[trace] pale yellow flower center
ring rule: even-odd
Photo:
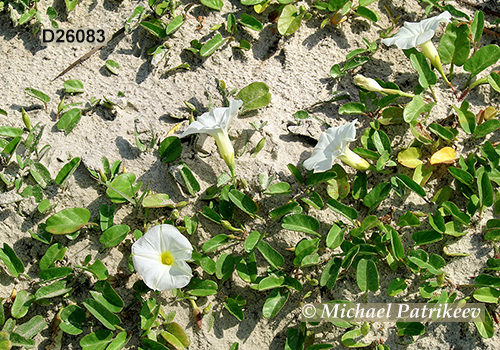
[[[166,251],[161,254],[161,260],[162,264],[170,266],[173,265],[174,261],[174,259],[172,255],[169,251]]]

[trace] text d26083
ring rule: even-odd
[[[41,30],[41,44],[47,46],[100,46],[105,44],[109,40],[107,31],[103,29],[82,28],[76,29],[59,29],[45,28]]]

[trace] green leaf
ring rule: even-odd
[[[362,259],[358,262],[356,275],[357,279],[357,283],[360,290],[364,292],[368,290],[375,292],[379,289],[379,285],[378,274],[376,266],[374,260]]]
[[[341,340],[342,345],[349,348],[362,347],[366,347],[370,345],[369,343],[364,343],[359,341],[363,336],[363,334],[360,328],[357,328],[352,330],[348,331],[342,335]]]
[[[73,289],[71,288],[67,288],[66,285],[66,281],[62,280],[60,280],[48,285],[42,287],[37,290],[35,294],[35,297],[37,301],[41,299],[47,299],[63,295],[67,293]]]
[[[11,343],[12,341],[12,346],[17,347],[32,348],[35,346],[35,342],[31,339],[27,339],[14,332],[15,333],[11,333],[10,337]]]
[[[285,345],[284,350],[288,350],[303,349],[304,347],[305,337],[305,333],[300,329],[293,328],[289,328],[287,332],[287,336]]]
[[[272,267],[277,268],[282,265],[283,265],[285,260],[284,259],[282,255],[273,248],[266,242],[261,240],[257,245],[257,248],[264,258],[269,262]]]
[[[271,275],[264,278],[259,282],[258,286],[258,290],[260,291],[272,289],[282,286],[285,280],[285,279],[284,275],[279,277],[275,275]]]
[[[202,58],[203,57],[207,57],[214,53],[223,43],[224,42],[220,33],[217,33],[215,36],[202,45],[199,52]]]
[[[120,67],[120,64],[114,60],[108,59],[105,63],[105,67],[107,68],[109,72],[115,75],[118,75]],[[164,32],[165,31],[161,32],[164,33]],[[141,24],[142,26],[142,23]],[[165,35],[166,37],[166,34]]]
[[[362,199],[364,198],[367,192],[367,177],[366,172],[360,171],[358,171],[354,179],[352,191],[352,195],[355,200]]]
[[[377,185],[365,196],[363,200],[363,204],[369,208],[369,211],[371,211],[377,206],[386,198],[387,198],[391,190],[391,184],[385,182]]]
[[[404,166],[413,169],[422,164],[422,162],[420,159],[422,155],[422,151],[418,148],[414,147],[410,147],[407,149],[399,152],[398,155],[398,162]]]
[[[416,232],[412,235],[412,239],[416,242],[415,243],[416,246],[420,245],[424,245],[432,243],[439,241],[443,238],[442,234],[438,232],[433,230],[428,230],[430,231],[422,231]]]
[[[286,195],[292,193],[290,189],[290,184],[286,182],[282,182],[271,185],[262,193],[266,194],[271,195]]]
[[[97,278],[100,280],[106,280],[109,276],[108,270],[107,269],[100,259],[96,259],[94,263],[93,264],[86,267],[83,267],[83,269],[91,273]]]
[[[246,253],[250,253],[253,252],[260,240],[262,236],[261,235],[258,231],[253,231],[253,232],[249,234],[245,240],[244,244],[244,248]]]
[[[482,338],[488,339],[493,337],[495,331],[494,328],[493,322],[489,313],[487,309],[485,309],[485,321],[482,322],[478,321],[474,321],[475,324],[478,331]]]
[[[453,140],[453,139],[459,134],[455,132],[458,130],[454,129],[446,128],[437,123],[433,123],[428,126],[430,131],[440,137],[444,140],[449,141]]]
[[[444,219],[439,211],[436,211],[434,215],[430,213],[428,214],[429,222],[432,228],[437,231],[441,233],[445,233],[446,229]]]
[[[439,44],[438,51],[442,64],[448,64],[452,63],[458,66],[462,66],[469,57],[470,49],[470,43],[468,38],[469,34],[469,26],[462,24],[458,26],[458,22],[452,22],[447,25],[446,32],[442,37]]]
[[[66,184],[69,178],[76,170],[80,164],[82,158],[76,157],[71,160],[71,161],[64,165],[62,169],[61,169],[56,177],[55,182],[56,180],[56,184],[62,187]]]
[[[79,343],[83,350],[104,350],[109,343],[110,343],[114,333],[109,330],[103,329],[89,334],[85,336],[81,339]]]
[[[78,3],[78,0],[65,0],[66,8],[67,8],[67,12],[74,10],[74,9]]]
[[[241,17],[239,23],[246,27],[259,32],[263,29],[263,26],[261,22],[254,17],[246,14],[242,12]]]
[[[483,32],[484,24],[484,16],[483,12],[479,10],[475,12],[474,17],[474,18],[471,24],[472,40],[475,43],[479,43],[480,40]]]
[[[220,247],[221,246],[229,242],[230,242],[229,238],[230,237],[224,234],[220,234],[212,238],[203,244],[202,249],[204,252],[208,253],[214,251]]]
[[[283,36],[290,35],[297,31],[301,24],[302,19],[304,15],[304,12],[299,12],[296,7],[292,4],[287,4],[283,9],[279,17],[277,26],[279,34]]]
[[[27,339],[33,338],[37,334],[39,333],[48,326],[41,315],[36,315],[38,316],[33,317],[28,321],[20,325],[15,328],[15,333]]]
[[[291,214],[284,217],[282,223],[283,228],[295,231],[303,232],[315,235],[319,235],[316,231],[320,228],[320,224],[318,220],[310,216],[302,214]]]
[[[17,294],[12,305],[11,310],[11,316],[18,319],[24,317],[28,312],[29,308],[35,299],[35,297],[24,290],[20,290],[22,291],[17,292]]]
[[[76,305],[69,305],[63,309],[60,314],[61,318],[60,328],[66,333],[74,335],[77,335],[83,332],[82,324],[86,318],[86,314],[83,309]]]
[[[166,35],[169,35],[175,32],[184,22],[184,17],[183,15],[179,15],[175,17],[168,23],[166,30]],[[219,1],[222,2],[221,0]]]
[[[55,267],[55,262],[63,259],[67,248],[62,246],[60,243],[55,243],[48,248],[44,255],[40,260],[39,262],[39,266],[41,270],[45,270],[49,268]]]
[[[470,217],[466,214],[460,211],[455,203],[447,201],[442,204],[442,206],[450,212],[452,216],[456,218],[457,220],[467,226],[470,222]]]
[[[217,293],[217,289],[218,287],[216,282],[209,280],[201,280],[197,278],[193,278],[189,284],[186,288],[186,293],[195,296],[205,296],[212,295]]]
[[[150,339],[146,337],[144,337],[141,339],[143,346],[144,344],[145,348],[140,347],[139,349],[142,350],[142,349],[149,350],[170,350],[166,346],[161,343],[158,342]],[[169,341],[175,342],[175,340],[171,339],[171,334],[170,336],[168,332],[161,332],[160,334],[169,344],[173,346],[171,342]],[[162,333],[167,333],[164,337]],[[173,348],[176,350],[179,350],[177,349]],[[165,339],[166,337],[168,340]]]
[[[193,217],[184,216],[184,220],[185,226],[187,230],[187,233],[191,235],[195,232],[198,224],[198,220],[196,215],[193,215]]]
[[[400,293],[404,291],[408,286],[403,278],[397,278],[392,281],[391,282],[388,287],[388,295],[391,296],[395,296]]]
[[[499,74],[495,72],[491,72],[487,77],[487,80],[490,85],[495,91],[500,92],[500,76]]]
[[[476,283],[479,285],[489,286],[497,288],[500,288],[500,277],[497,277],[484,274],[481,274],[475,278]]]
[[[142,186],[143,182],[137,182],[135,185],[136,178],[135,174],[131,173],[125,173],[119,175],[114,178],[112,182],[108,185],[108,189],[106,190],[106,194],[110,200],[114,203],[123,203],[128,200],[133,202],[130,203],[136,203],[134,198],[139,190]]]
[[[109,228],[105,231],[103,233],[99,239],[100,243],[104,244],[104,247],[107,248],[116,246],[122,242],[130,231],[130,227],[127,225],[116,225]]]
[[[104,231],[113,226],[113,220],[115,212],[115,204],[111,204],[109,207],[105,204],[101,204],[99,208],[100,218],[99,223],[100,221],[100,225],[101,231]]]
[[[403,117],[406,122],[411,124],[416,123],[418,118],[420,114],[428,112],[432,109],[435,103],[425,103],[422,95],[416,95],[405,107],[403,113]]]
[[[66,80],[64,83],[65,92],[68,93],[82,93],[84,92],[84,88],[83,84],[80,80],[74,79],[69,79],[71,80]]]
[[[183,346],[188,347],[189,347],[190,343],[191,343],[188,337],[185,332],[183,327],[178,324],[174,322],[169,322],[166,326],[167,331],[173,335],[181,342]]]
[[[223,303],[224,307],[234,316],[240,321],[242,321],[244,317],[243,311],[242,310],[236,301],[232,298],[228,298],[226,302]]]
[[[338,113],[342,115],[351,115],[364,114],[366,107],[364,104],[356,102],[350,102],[345,104],[340,107]]]
[[[276,220],[287,214],[292,213],[298,214],[302,213],[303,210],[301,206],[294,200],[282,206],[272,210],[269,214],[269,215],[272,220]]]
[[[73,273],[73,269],[70,267],[54,267],[46,269],[40,271],[39,276],[42,280],[49,281],[62,278],[67,276]]]
[[[73,233],[79,230],[83,227],[90,224],[90,211],[84,208],[68,208],[70,209],[65,209],[53,215],[47,219],[46,224],[45,230],[50,233],[55,234],[68,234]]]
[[[294,252],[296,256],[293,262],[295,266],[304,266],[303,262],[306,257],[308,257],[305,263],[307,263],[310,255],[315,253],[318,251],[318,247],[320,240],[319,238],[313,239],[311,240],[303,238],[296,246]]]
[[[22,262],[17,256],[13,249],[6,243],[4,243],[3,248],[0,252],[0,259],[4,261],[9,270],[14,277],[18,277],[19,274],[24,273],[25,270]]]
[[[162,159],[162,163],[167,163],[175,161],[179,157],[181,153],[183,148],[181,142],[179,138],[175,136],[169,136],[163,140],[160,144],[158,149],[158,153],[161,159]]]
[[[243,101],[243,104],[241,108],[241,113],[251,110],[261,108],[266,106],[270,103],[271,99],[271,95],[269,92],[269,87],[265,83],[261,82],[253,82],[239,91],[235,98]]]
[[[460,125],[464,131],[464,132],[468,134],[472,134],[475,132],[476,124],[476,119],[475,114],[468,110],[469,106],[469,104],[467,101],[463,101],[459,109],[453,105],[452,106],[455,110],[457,113]]]
[[[105,281],[98,281],[95,286],[96,291],[90,291],[90,293],[95,300],[99,302],[104,306],[110,311],[116,313],[121,312],[123,308],[124,304],[122,298],[118,295],[109,282]]]
[[[195,193],[199,192],[201,188],[198,181],[196,179],[190,169],[185,165],[180,168],[180,173],[184,182],[189,193],[194,197]]]
[[[288,299],[289,295],[289,291],[286,289],[273,289],[269,295],[266,299],[264,303],[262,312],[264,317],[270,319],[274,318],[277,314],[283,307]]]
[[[83,304],[91,314],[95,317],[107,328],[114,331],[116,325],[117,327],[121,322],[120,318],[107,309],[106,307],[97,301],[89,298],[83,301]]]
[[[370,9],[363,6],[359,6],[356,10],[356,13],[365,18],[373,22],[377,22],[379,18],[379,16],[377,13]]]
[[[306,184],[308,187],[312,187],[320,183],[325,182],[334,178],[337,177],[337,173],[331,170],[329,171],[318,173],[314,173],[310,175],[306,178]]]
[[[406,226],[417,227],[421,225],[420,221],[417,216],[412,213],[411,211],[408,211],[400,217],[398,222],[398,226],[402,226],[402,227]]]
[[[145,331],[149,330],[157,318],[160,310],[161,305],[157,303],[154,298],[150,298],[144,302],[140,312],[140,318],[141,322],[140,323],[141,329]]]
[[[499,290],[491,287],[483,287],[474,291],[473,296],[476,300],[480,302],[497,304],[499,302],[500,292]]]
[[[50,173],[46,167],[42,164],[38,162],[36,162],[30,161],[30,168],[29,166],[30,173],[39,185],[44,189],[52,183],[52,179]]]
[[[409,177],[403,174],[399,174],[395,176],[404,183],[406,187],[407,187],[416,193],[423,198],[425,198],[426,194],[424,189],[418,184]]]
[[[320,286],[327,286],[327,288],[331,290],[335,284],[341,267],[342,259],[338,258],[333,258],[328,261],[321,274],[320,282]]]
[[[342,243],[344,239],[344,235],[345,229],[341,229],[337,224],[333,223],[331,229],[330,229],[326,239],[326,244],[328,248],[333,249],[339,247]]]
[[[158,194],[150,194],[143,198],[142,205],[145,208],[164,208],[162,207],[174,208],[174,205],[172,200],[170,200],[170,196],[166,194],[160,193],[156,193]]]
[[[259,207],[255,201],[250,197],[243,193],[233,188],[228,195],[230,200],[239,208],[246,213],[252,217],[259,211]]]
[[[209,8],[219,11],[222,9],[223,5],[223,1],[221,0],[201,0],[201,3]]]
[[[23,134],[23,130],[21,128],[17,128],[5,126],[0,126],[0,136],[11,138],[14,138],[22,135]]]
[[[336,200],[332,198],[329,198],[327,204],[329,208],[338,213],[343,215],[348,218],[352,221],[356,219],[358,217],[358,213],[355,209],[345,205]]]
[[[105,350],[121,350],[128,342],[132,336],[132,334],[128,335],[127,336],[127,332],[123,331],[119,333],[118,334],[115,338],[108,346]]]
[[[362,223],[360,227],[355,229],[351,229],[349,232],[351,236],[356,237],[362,237],[366,231],[378,225],[380,222],[378,219],[375,215],[370,215],[365,218]]]
[[[453,189],[448,186],[445,186],[437,191],[432,200],[434,202],[439,206],[446,201],[451,197],[453,193]]]
[[[418,52],[410,55],[410,60],[413,67],[418,73],[419,77],[418,81],[421,87],[425,89],[437,83],[437,79],[436,74],[432,71],[427,59],[423,53]]]
[[[212,209],[207,206],[204,206],[201,212],[200,212],[203,216],[216,223],[221,224],[222,224],[222,219],[218,213],[217,213]]]
[[[467,232],[467,231],[463,229],[463,225],[457,221],[450,221],[445,224],[446,229],[444,233],[444,234],[449,235],[456,237],[460,237],[468,233]]]
[[[388,230],[390,234],[391,246],[391,252],[393,256],[397,259],[401,261],[404,261],[405,257],[404,248],[401,241],[400,237],[397,231],[391,227],[385,224],[384,228]]]
[[[493,45],[487,45],[482,47],[473,54],[465,63],[463,67],[465,71],[470,72],[472,77],[477,75],[485,69],[496,63],[500,57],[500,49],[497,45],[491,44]]]
[[[82,112],[81,109],[77,108],[72,108],[63,114],[60,118],[57,124],[57,127],[59,131],[64,130],[66,135],[70,133],[80,120],[82,116]]]
[[[477,181],[478,185],[479,199],[482,207],[483,206],[489,207],[493,205],[493,191],[490,180],[486,171],[483,171],[481,175],[478,175]]]
[[[257,266],[255,258],[255,253],[251,252],[246,258],[241,257],[237,259],[235,264],[237,272],[241,279],[248,283],[256,282],[257,276]]]
[[[45,105],[45,109],[47,106],[47,105],[50,101],[50,97],[44,93],[38,90],[31,88],[26,88],[25,91],[26,94],[39,100]]]
[[[422,323],[418,322],[396,322],[396,325],[398,330],[397,332],[398,336],[408,335],[412,336],[416,336],[421,335],[425,333],[425,327]]]
[[[475,128],[475,137],[477,138],[481,138],[495,131],[500,128],[500,120],[496,119],[492,119],[486,121]]]

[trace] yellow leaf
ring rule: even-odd
[[[449,147],[445,147],[440,150],[436,152],[432,155],[430,159],[430,163],[431,165],[438,164],[450,164],[455,162],[457,157],[456,152],[453,148]]]
[[[404,166],[413,169],[417,167],[419,165],[423,162],[419,159],[422,155],[422,151],[418,148],[414,147],[411,147],[407,149],[400,152],[399,151],[398,158],[398,162]]]
[[[339,12],[338,12],[332,16],[330,20],[330,22],[334,25],[340,24],[346,20],[347,20],[347,16],[341,16],[343,15]]]
[[[181,122],[177,124],[172,128],[168,131],[167,136],[167,137],[170,136],[176,132],[180,127],[183,123],[184,122]]]

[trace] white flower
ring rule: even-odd
[[[403,96],[408,97],[414,97],[414,95],[406,93],[402,91],[394,89],[390,89],[382,88],[379,83],[375,80],[371,78],[367,78],[362,75],[358,74],[354,77],[354,84],[359,86],[369,91],[376,92],[382,92],[388,94],[394,94]]]
[[[430,60],[432,64],[440,73],[449,86],[451,86],[443,71],[440,59],[437,51],[431,40],[440,23],[449,23],[452,15],[447,11],[446,11],[437,16],[426,19],[419,22],[405,22],[403,27],[399,30],[397,34],[390,38],[382,39],[382,43],[383,43],[389,46],[395,44],[401,49],[408,49],[420,45],[425,56]]]
[[[234,157],[234,149],[229,139],[227,131],[232,120],[243,103],[241,100],[231,100],[229,107],[219,107],[203,114],[199,117],[197,121],[192,122],[180,137],[182,138],[189,135],[197,133],[205,133],[214,137],[218,146],[219,152],[231,171],[231,173],[234,177],[234,170],[235,166]]]
[[[323,172],[332,168],[334,160],[338,158],[349,166],[359,170],[366,170],[370,168],[370,164],[365,160],[353,152],[349,148],[349,142],[355,141],[356,130],[355,129],[355,124],[357,120],[352,122],[338,127],[332,127],[322,133],[311,157],[304,161],[303,165],[309,170],[314,170],[319,172]]]
[[[450,22],[451,14],[447,11],[446,11],[437,16],[426,19],[419,22],[404,22],[404,26],[399,30],[397,34],[390,38],[382,39],[382,42],[388,46],[395,44],[401,49],[407,49],[412,48],[427,42],[433,37],[440,23],[444,22],[446,23]]]
[[[192,277],[192,272],[190,266],[185,262],[191,258],[193,248],[187,238],[181,234],[177,228],[171,225],[163,224],[154,227],[148,231],[132,245],[132,258],[134,266],[136,270],[150,289],[161,291],[165,291],[184,287],[189,284]]]

